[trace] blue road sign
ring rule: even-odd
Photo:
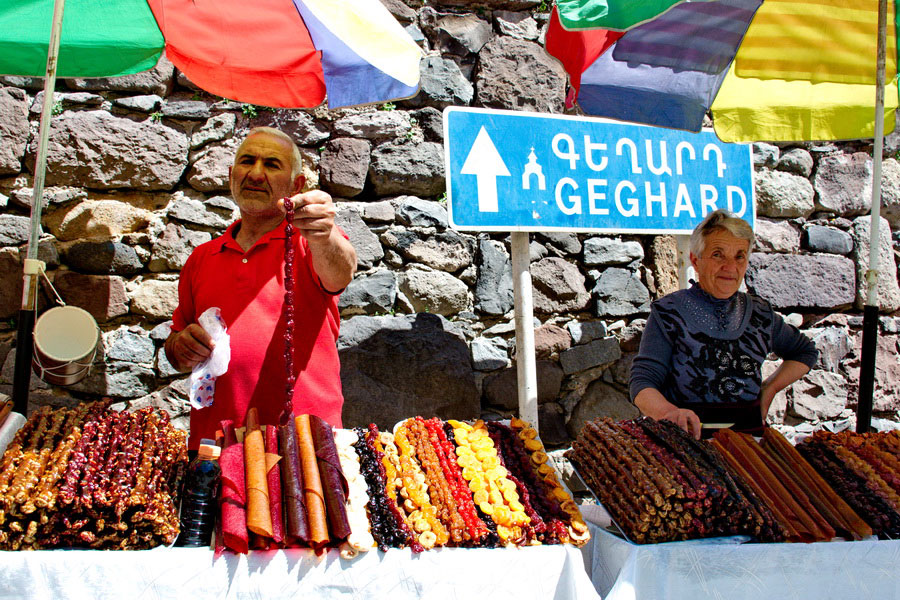
[[[727,208],[756,226],[751,145],[723,143],[711,132],[694,133],[592,118],[457,107],[450,107],[444,110],[445,160],[450,222],[454,229],[477,231],[580,231],[648,233],[690,233],[703,217],[717,208]]]

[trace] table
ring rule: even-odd
[[[310,550],[296,549],[253,552],[247,555],[215,554],[207,548],[161,548],[145,551],[107,551],[71,550],[0,552],[0,600],[77,598],[137,600],[171,598],[247,600],[263,599],[270,600],[307,597],[321,599],[342,598],[384,600],[420,599],[471,600],[486,598],[493,600],[568,600],[573,599],[600,600],[586,572],[581,552],[573,545],[491,549],[437,549],[415,555],[407,549],[367,552],[351,560],[341,559],[335,550],[317,558]]]
[[[605,600],[715,600],[869,599],[900,599],[900,540],[886,541],[822,542],[811,544],[768,544],[740,543],[740,538],[722,538],[650,545],[635,545],[589,522],[592,538],[585,550],[585,561],[596,589]]]

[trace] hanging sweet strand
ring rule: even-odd
[[[294,317],[294,278],[293,274],[294,246],[292,242],[295,231],[293,224],[294,216],[294,207],[291,198],[285,198],[284,203],[286,224],[285,229],[284,274],[284,285],[285,289],[284,304],[285,321],[284,344],[284,354],[286,375],[285,382],[285,402],[283,418],[290,417],[293,413],[292,397],[295,380],[293,365],[293,337]]]

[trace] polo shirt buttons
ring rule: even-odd
[[[247,258],[243,258],[241,262],[246,264],[248,261],[248,259]]]

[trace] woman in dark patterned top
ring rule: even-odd
[[[735,423],[733,429],[760,434],[767,413],[775,394],[806,374],[817,360],[818,352],[810,340],[776,314],[767,301],[738,291],[743,280],[754,241],[753,231],[746,222],[723,210],[717,210],[706,217],[694,231],[690,241],[690,259],[699,280],[689,288],[669,294],[653,303],[637,356],[631,367],[630,396],[642,413],[658,420],[668,419],[699,438],[702,423]],[[784,360],[771,376],[762,382],[761,365],[771,351]]]

